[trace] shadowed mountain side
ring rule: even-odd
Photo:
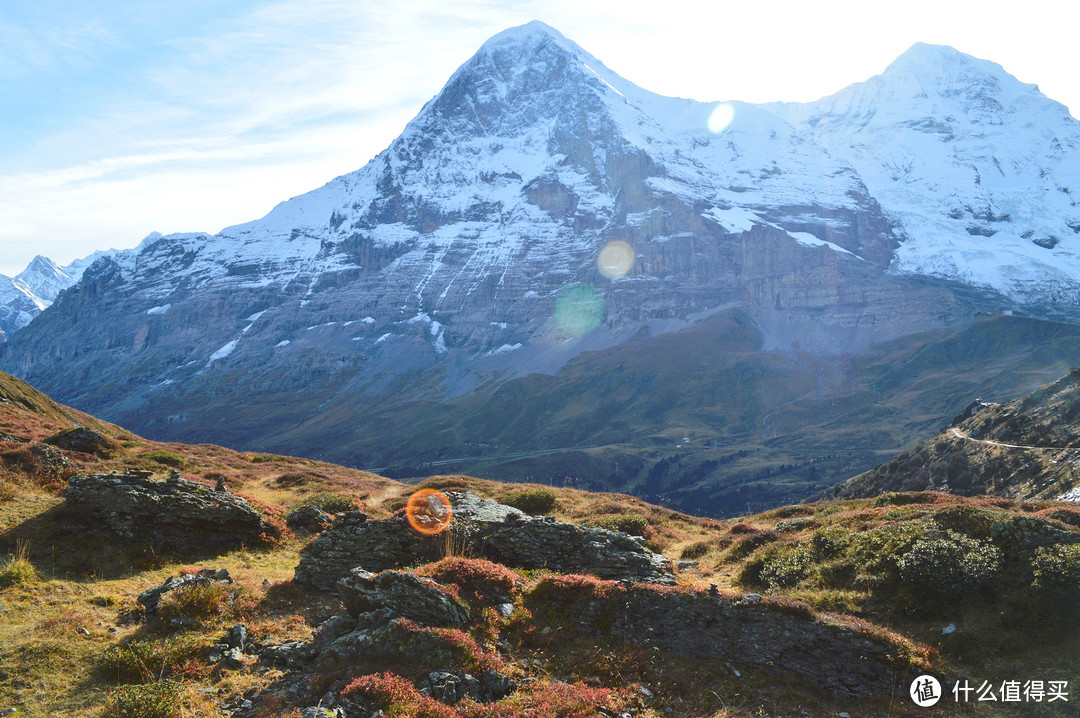
[[[763,352],[763,330],[742,311],[722,311],[694,328],[631,341],[608,351],[582,354],[555,375],[533,375],[510,381],[494,389],[441,402],[419,401],[407,406],[361,405],[346,393],[325,405],[317,417],[297,431],[273,439],[274,451],[316,450],[319,456],[351,464],[389,469],[385,473],[405,477],[460,471],[486,476],[605,490],[622,489],[696,513],[731,514],[797,500],[886,459],[902,447],[936,431],[975,397],[1008,399],[1065,372],[1080,346],[1080,326],[1011,317],[984,318],[961,330],[932,332],[882,343],[863,356],[820,358],[799,351]]]
[[[953,420],[953,424],[938,435],[899,455],[890,461],[837,486],[825,494],[839,498],[869,497],[888,491],[939,490],[970,496],[989,495],[1026,499],[1056,499],[1064,495],[1075,496],[1080,492],[1080,467],[1076,464],[1080,445],[1080,370],[1073,368],[1062,378],[1024,396],[1005,403],[995,403],[996,397],[981,397]]]

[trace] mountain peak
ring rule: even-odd
[[[1022,83],[1010,74],[999,64],[972,56],[945,45],[937,45],[919,42],[915,44],[890,64],[880,76],[886,84],[899,88],[916,89],[916,96],[925,94],[958,97],[981,100],[977,105],[983,105],[989,95],[995,96],[1005,104],[1015,98],[1038,90],[1035,86]]]
[[[538,20],[534,20],[525,24],[509,28],[498,33],[487,40],[481,48],[490,50],[499,49],[508,46],[518,47],[525,46],[535,46],[547,41],[554,41],[565,49],[572,52],[581,51],[581,48],[567,38],[554,28]]]

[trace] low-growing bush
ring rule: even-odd
[[[1050,546],[1037,549],[1032,561],[1033,575],[1032,588],[1041,594],[1056,598],[1080,598],[1080,544]]]
[[[776,541],[781,536],[778,532],[771,530],[755,530],[755,532],[742,535],[742,537],[734,542],[729,550],[728,555],[728,560],[738,560],[744,558],[766,544]]]
[[[885,493],[877,497],[872,501],[871,505],[876,507],[887,506],[899,506],[913,504],[930,504],[935,503],[941,496],[938,492],[924,491],[916,491],[914,492]]]
[[[986,539],[991,536],[994,522],[1000,518],[1000,512],[982,509],[973,506],[957,505],[944,508],[934,512],[933,517],[934,522],[943,528],[975,538]]]
[[[502,503],[511,506],[531,515],[541,515],[550,513],[555,506],[556,496],[554,492],[548,489],[539,488],[516,492],[508,496]]]
[[[190,632],[161,639],[134,640],[107,648],[102,656],[101,663],[104,672],[109,678],[124,682],[144,683],[186,672],[188,664],[196,659],[204,648],[210,644],[210,639]]]
[[[814,565],[811,552],[808,548],[801,546],[793,549],[777,553],[765,561],[760,571],[760,579],[771,590],[794,587],[809,574]]]
[[[0,563],[0,588],[25,585],[34,581],[36,577],[36,570],[28,557],[28,552],[25,545],[21,544],[16,547],[15,553]]]
[[[298,503],[298,506],[311,506],[330,514],[336,514],[363,508],[353,496],[329,492],[318,492],[308,496]]]
[[[159,618],[166,622],[179,618],[186,618],[202,623],[222,617],[235,597],[233,585],[214,582],[209,582],[185,586],[171,591],[163,596],[159,606]]]
[[[111,718],[178,718],[183,715],[184,693],[182,683],[174,680],[165,680],[152,683],[120,686],[110,693],[107,706],[107,715]]]
[[[174,452],[166,450],[152,450],[138,454],[138,457],[146,459],[161,464],[176,468],[182,467],[187,463],[185,458]]]
[[[826,560],[834,558],[842,554],[850,544],[850,531],[840,526],[829,526],[814,530],[810,540],[810,545],[816,560]]]
[[[910,548],[896,559],[899,575],[905,591],[918,601],[937,601],[962,595],[991,582],[1001,569],[1002,553],[997,547],[991,544],[947,529],[942,535],[930,535],[917,539]]]
[[[460,596],[471,603],[491,604],[504,602],[510,600],[524,582],[519,575],[502,565],[481,559],[473,559],[457,557],[447,557],[438,562],[421,568],[418,573],[432,578],[439,583],[452,585],[458,587]]]
[[[590,522],[590,524],[597,527],[620,532],[636,536],[645,536],[649,524],[647,518],[639,514],[633,513],[629,514],[622,514],[603,516]]]
[[[691,544],[685,547],[680,554],[680,558],[684,560],[695,560],[700,558],[705,555],[714,544],[712,541],[702,540]]]
[[[794,533],[816,525],[816,521],[811,516],[796,516],[798,517],[785,518],[778,521],[775,525],[774,529],[781,533]]]

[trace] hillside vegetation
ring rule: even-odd
[[[414,569],[446,585],[475,618],[459,629],[426,629],[399,622],[384,638],[404,646],[396,658],[373,653],[298,675],[289,665],[246,654],[236,661],[220,660],[221,647],[240,623],[258,646],[313,645],[342,610],[338,595],[299,586],[291,577],[310,535],[287,533],[271,544],[181,555],[153,542],[125,543],[67,510],[61,494],[69,475],[137,468],[212,483],[218,478],[275,516],[306,502],[339,512],[360,505],[373,520],[398,513],[415,487],[358,471],[298,458],[150,441],[65,408],[7,375],[0,375],[0,432],[0,565],[0,706],[27,716],[178,718],[185,716],[292,716],[332,695],[337,704],[379,707],[389,716],[680,716],[729,718],[757,716],[928,715],[901,694],[846,699],[820,686],[842,665],[823,658],[818,682],[756,666],[678,654],[632,632],[566,631],[567,621],[652,594],[675,605],[711,594],[737,603],[745,593],[762,593],[766,610],[810,625],[837,626],[891,649],[900,673],[929,671],[947,681],[1066,680],[1077,675],[1080,567],[1080,511],[1061,502],[958,497],[936,492],[896,493],[874,498],[795,505],[725,521],[695,517],[618,494],[496,482],[459,475],[432,477],[420,486],[473,492],[525,510],[641,536],[647,546],[681,562],[675,587],[634,586],[542,571],[514,571],[444,549],[446,559]],[[419,690],[433,670],[513,678],[519,689],[496,703],[462,700],[452,707]],[[163,597],[156,620],[146,622],[137,595],[169,578],[203,569],[227,570],[234,582],[181,588]],[[949,715],[1070,715],[1071,705],[972,704],[951,709]],[[77,424],[98,433],[102,440],[78,444],[97,453],[55,447]],[[595,620],[627,626],[635,617],[600,612]],[[506,616],[494,610],[492,597],[505,594],[513,608]]]
[[[1067,375],[1024,396],[1006,403],[984,403],[971,406],[971,414],[961,414],[941,433],[879,466],[831,489],[827,494],[839,498],[874,496],[886,491],[940,490],[968,496],[990,495],[1030,499],[1056,499],[1080,486],[1080,369],[1072,369]]]

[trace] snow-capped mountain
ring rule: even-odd
[[[74,261],[62,268],[50,259],[41,255],[35,256],[23,271],[13,278],[0,274],[0,342],[4,342],[9,334],[25,326],[42,311],[53,303],[61,291],[74,285],[91,264],[101,258],[116,256],[118,249],[96,251],[86,257]]]
[[[1043,96],[1036,86],[1020,83],[996,64],[966,55],[947,47],[917,44],[876,77],[814,103],[773,105],[769,108],[808,134],[820,146],[855,169],[869,191],[902,232],[893,267],[894,271],[949,278],[994,289],[1023,303],[1056,305],[1076,309],[1080,301],[1080,125],[1064,106]]]
[[[0,350],[0,365],[75,406],[155,436],[285,450],[357,464],[387,461],[417,450],[416,432],[435,443],[427,459],[467,455],[493,429],[398,427],[391,447],[386,433],[404,411],[497,390],[536,372],[553,375],[579,356],[600,357],[622,345],[730,321],[749,333],[738,341],[716,338],[716,368],[747,361],[747,372],[723,375],[748,387],[776,370],[777,360],[801,376],[791,395],[769,394],[760,416],[740,424],[772,427],[773,408],[844,385],[845,362],[882,342],[960,326],[1002,309],[1080,319],[1080,241],[1070,187],[1078,187],[1080,128],[1064,109],[993,66],[944,47],[916,46],[878,77],[809,105],[756,105],[666,98],[636,87],[546,24],[532,23],[496,35],[458,70],[391,145],[364,167],[277,207],[262,219],[208,234],[151,235],[138,248],[98,258],[75,285]],[[579,436],[538,423],[520,434],[533,450]],[[590,413],[589,421],[617,427],[617,412]],[[705,391],[700,401],[723,401],[737,392]]]

